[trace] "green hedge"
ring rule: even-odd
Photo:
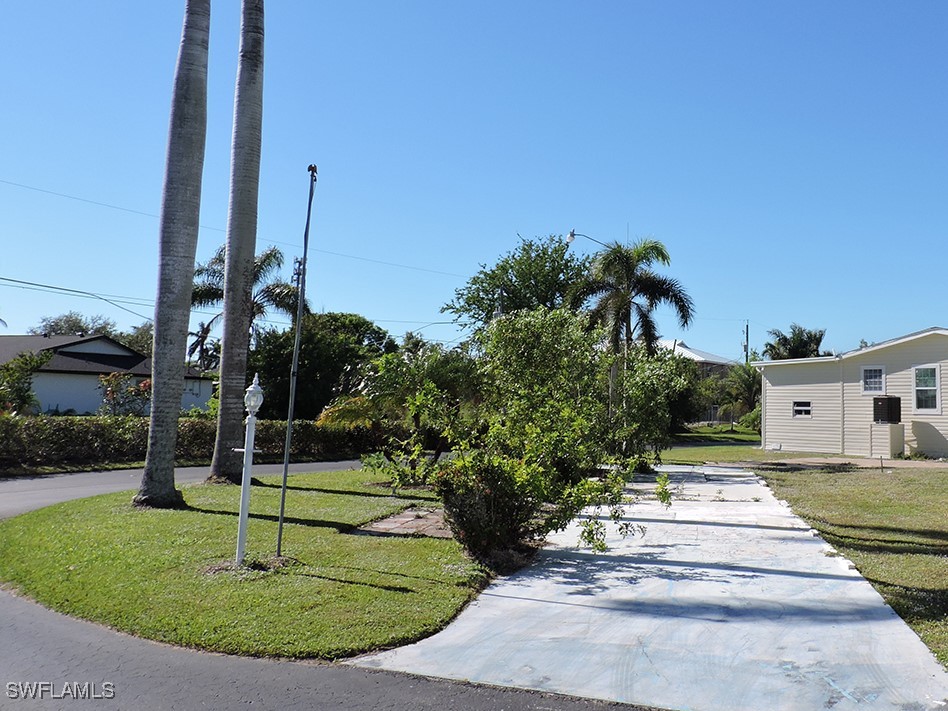
[[[135,462],[144,460],[148,435],[148,419],[136,417],[102,417],[98,416],[64,417],[37,416],[33,417],[0,417],[0,471],[25,467]],[[371,439],[367,430],[361,429],[341,431],[320,427],[311,421],[295,421],[291,458],[322,460],[352,457],[370,450]],[[208,460],[212,457],[216,428],[216,421],[183,417],[179,422],[176,458],[180,460]],[[282,421],[259,420],[256,429],[255,449],[261,450],[260,458],[282,458],[286,434],[286,423]]]

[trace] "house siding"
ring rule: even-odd
[[[844,438],[844,447],[838,451],[843,454],[868,457],[872,455],[873,395],[862,394],[862,367],[883,367],[885,372],[884,383],[885,389],[881,394],[893,394],[893,381],[897,378],[879,353],[868,353],[842,362],[842,370],[843,392],[845,400],[845,418],[843,422]]]
[[[94,374],[72,374],[40,371],[33,375],[32,389],[40,405],[39,412],[64,412],[71,410],[80,415],[96,413],[103,402],[103,393],[100,387],[99,376]],[[180,407],[185,410],[195,407],[206,410],[213,390],[213,381],[204,379],[186,378]],[[135,382],[140,382],[145,379],[138,377]]]
[[[99,384],[98,375],[71,374],[40,371],[34,374],[32,382],[33,391],[40,405],[40,412],[65,412],[72,409],[77,414],[94,414],[102,402],[102,391],[98,389]]]
[[[930,456],[948,456],[948,333],[939,331],[843,356],[835,361],[815,361],[766,366],[762,369],[764,389],[764,446],[773,449],[835,453],[853,456],[879,456],[885,448],[879,437],[884,430],[873,426],[873,394],[862,394],[862,367],[882,367],[885,373],[883,394],[900,398],[905,454],[918,452]],[[922,365],[935,365],[939,373],[938,381],[940,410],[935,413],[915,411],[914,368]],[[812,400],[812,416],[809,421],[790,417],[793,400]]]
[[[841,441],[840,422],[842,418],[838,362],[813,364],[787,365],[776,368],[763,369],[764,386],[767,390],[764,429],[764,448],[825,453],[837,453],[841,451]],[[811,402],[811,414],[809,418],[793,416],[793,404],[797,401]]]

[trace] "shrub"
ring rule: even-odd
[[[216,421],[191,417],[179,418],[178,425],[178,432],[175,453],[177,459],[190,460],[210,459],[213,453],[216,431]]]
[[[760,433],[761,429],[761,407],[759,403],[752,411],[751,411],[740,418],[739,423],[742,427],[753,430]]]
[[[38,417],[15,417],[3,418],[3,431],[0,437],[0,467],[77,464],[83,463],[136,461],[143,458],[147,441],[148,419],[133,417]]]
[[[117,372],[100,376],[98,389],[103,392],[103,401],[97,414],[114,416],[131,415],[140,417],[145,415],[151,403],[151,379],[138,380],[129,372]]]
[[[39,466],[76,466],[143,461],[147,447],[149,422],[147,418],[126,416],[56,416],[17,417],[0,414],[0,471]],[[368,450],[370,439],[366,430],[359,428],[342,432],[331,431],[308,421],[299,421],[294,424],[294,440],[291,454],[295,458],[327,459],[349,457]],[[175,457],[180,460],[209,460],[212,455],[216,432],[216,422],[204,419],[184,417],[179,420]],[[272,458],[282,455],[285,441],[286,423],[278,421],[258,421],[256,447]]]
[[[444,463],[434,477],[434,486],[444,505],[447,522],[458,541],[473,555],[483,561],[490,563],[493,553],[519,549],[529,542],[542,538],[549,530],[541,514],[545,502],[550,498],[547,491],[549,479],[539,468],[509,457],[475,450]]]

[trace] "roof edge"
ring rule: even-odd
[[[948,337],[948,329],[941,327],[932,327],[865,347],[855,349],[833,356],[761,361],[751,362],[752,366],[761,369],[770,366],[820,362],[825,363],[859,356],[932,335],[940,335]]]

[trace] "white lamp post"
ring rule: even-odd
[[[256,373],[252,383],[246,390],[244,401],[248,414],[246,424],[245,445],[243,450],[244,456],[241,489],[238,535],[236,557],[236,565],[242,565],[244,557],[246,540],[246,532],[249,512],[251,474],[254,446],[256,414],[263,403],[263,391],[259,384],[258,376]]]

